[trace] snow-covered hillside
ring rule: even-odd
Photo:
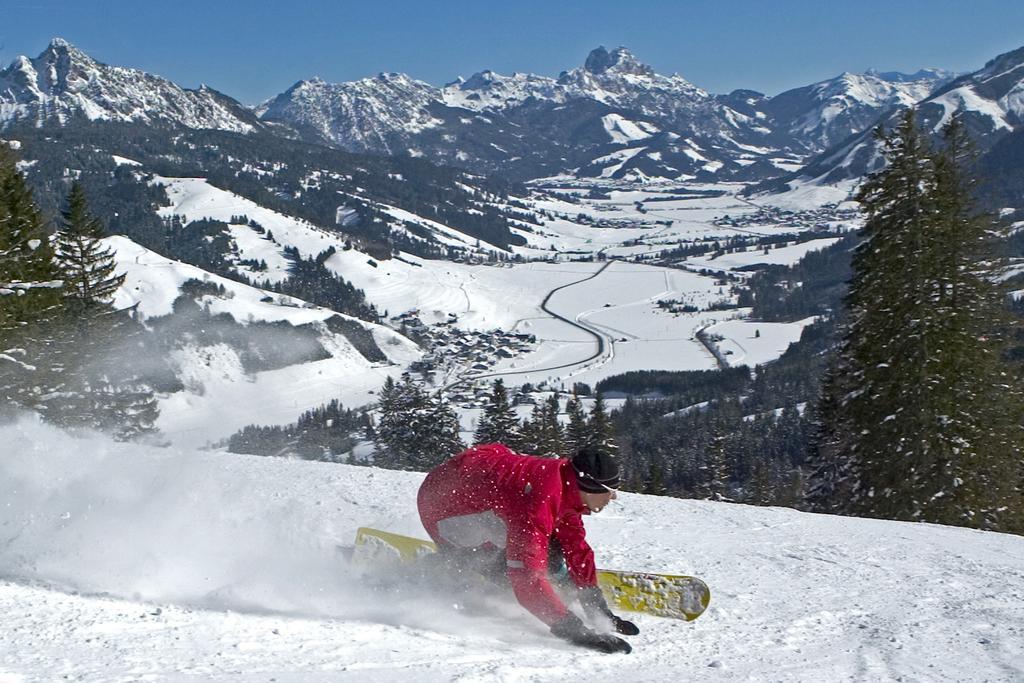
[[[160,449],[70,437],[30,420],[0,428],[6,455],[0,462],[0,583],[0,681],[103,680],[449,681],[570,680],[605,681],[1010,681],[1024,678],[1024,538],[938,526],[811,515],[788,510],[625,494],[604,512],[585,520],[601,566],[670,571],[701,576],[712,588],[711,608],[692,624],[639,615],[633,654],[609,656],[574,648],[549,636],[544,627],[506,596],[491,596],[473,614],[454,610],[450,599],[424,588],[410,588],[399,602],[372,592],[338,551],[362,524],[421,535],[413,499],[422,474],[271,458]]]
[[[156,427],[174,444],[198,446],[227,437],[248,424],[287,424],[295,421],[301,412],[339,398],[345,406],[365,405],[387,377],[396,377],[423,353],[412,342],[387,327],[353,319],[287,296],[272,294],[207,272],[190,265],[166,259],[120,236],[107,239],[126,278],[113,303],[119,308],[135,307],[144,323],[150,318],[170,315],[186,281],[198,281],[224,288],[225,294],[202,296],[201,305],[213,315],[227,314],[243,328],[257,321],[287,324],[272,331],[278,344],[298,344],[298,337],[289,331],[301,325],[312,326],[328,358],[255,373],[244,371],[239,350],[227,344],[202,345],[190,340],[192,331],[185,327],[169,361],[171,367],[185,388],[160,397],[160,417]],[[333,317],[347,318],[369,331],[389,362],[370,362],[344,335],[332,331],[324,322]],[[263,328],[254,334],[271,335],[271,331]],[[139,359],[124,359],[127,364]]]
[[[839,143],[852,134],[870,129],[882,113],[890,109],[911,107],[928,97],[933,90],[952,79],[955,74],[937,69],[927,69],[911,75],[870,71],[864,74],[844,73],[834,78],[780,94],[765,104],[765,108],[780,128],[787,129],[791,137],[807,145],[810,151],[819,152]]]

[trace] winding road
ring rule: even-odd
[[[552,296],[562,290],[577,285],[595,278],[602,274],[613,262],[608,260],[602,267],[592,274],[584,278],[562,285],[551,290],[547,293],[540,305],[541,310],[554,318],[583,331],[594,338],[598,344],[595,352],[585,358],[575,361],[547,367],[479,374],[463,377],[448,384],[440,389],[439,393],[447,392],[461,385],[482,379],[510,375],[536,373],[582,365],[605,355],[606,347],[610,352],[611,346],[610,339],[592,326],[575,319],[568,318],[548,308],[548,304]]]

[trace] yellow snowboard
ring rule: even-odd
[[[611,607],[619,609],[690,621],[696,618],[706,610],[710,600],[710,592],[705,582],[693,577],[640,572],[598,569],[598,581]],[[358,529],[353,556],[358,561],[376,562],[387,561],[414,562],[425,555],[435,553],[437,548],[434,542],[364,527]]]

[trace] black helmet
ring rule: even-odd
[[[619,485],[619,465],[612,455],[601,449],[591,446],[583,446],[570,461],[577,474],[579,488],[584,491],[592,493],[601,493],[617,489]]]

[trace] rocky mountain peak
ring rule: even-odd
[[[590,52],[583,67],[587,72],[597,75],[603,74],[609,71],[614,71],[620,73],[650,76],[654,73],[652,68],[642,63],[626,48],[621,46],[609,52],[604,46],[599,46]]]
[[[54,38],[36,58],[19,57],[6,69],[0,72],[0,129],[16,119],[34,120],[40,126],[49,120],[64,125],[76,117],[91,120],[166,122],[190,128],[208,128],[247,132],[254,129],[255,119],[236,102],[209,88],[186,90],[167,80],[138,70],[101,64],[63,38]]]
[[[988,62],[982,70],[983,74],[997,74],[1014,69],[1024,64],[1024,46],[1015,50],[999,55]]]
[[[67,40],[59,37],[54,37],[50,42],[43,54],[48,52],[57,53],[74,53],[84,55],[84,53],[79,50]]]
[[[56,95],[68,92],[76,92],[86,87],[89,83],[102,68],[100,64],[62,38],[54,38],[43,52],[33,59],[25,56],[18,56],[8,68],[0,73],[0,81],[6,81],[9,85],[8,97],[15,92],[20,93],[17,99],[22,102],[26,98],[42,97],[44,93]]]
[[[100,65],[94,59],[64,39],[55,37],[35,61],[37,65],[51,65],[61,69],[86,68],[94,68]]]
[[[473,74],[469,79],[462,81],[465,85],[466,88],[480,88],[487,87],[500,77],[491,70],[485,70]]]

